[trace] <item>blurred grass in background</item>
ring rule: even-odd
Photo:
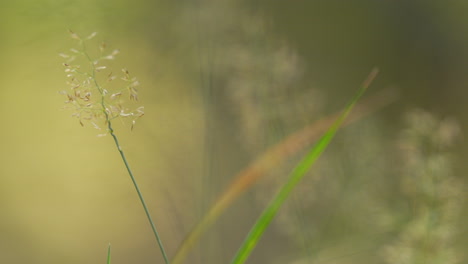
[[[107,244],[112,242],[112,263],[155,263],[160,257],[137,199],[110,139],[95,137],[99,132],[90,127],[82,128],[69,111],[60,110],[65,99],[57,93],[67,85],[59,54],[72,47],[67,28],[86,35],[97,30],[97,39],[122,50],[114,66],[126,68],[143,83],[139,94],[146,113],[131,133],[126,125],[116,128],[170,255],[231,181],[233,177],[270,146],[281,141],[288,135],[341,108],[373,65],[382,70],[373,86],[375,91],[393,86],[400,93],[399,102],[341,131],[311,174],[321,174],[320,180],[305,180],[271,227],[250,259],[250,263],[419,263],[453,263],[466,261],[466,201],[467,168],[464,162],[468,150],[462,136],[467,119],[468,51],[468,4],[462,1],[429,2],[425,1],[315,1],[285,4],[279,1],[85,1],[25,1],[4,2],[0,11],[0,107],[3,119],[0,158],[0,263],[96,263],[105,261]],[[187,263],[226,263],[232,256],[263,207],[299,158],[299,153],[277,168],[230,208],[199,242]]]

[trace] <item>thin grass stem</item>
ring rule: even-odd
[[[110,242],[108,246],[107,257],[107,264],[111,264],[111,246]]]
[[[156,239],[163,257],[166,264],[169,264],[169,260],[162,243],[161,239],[150,214],[147,206],[143,196],[140,190],[135,178],[123,151],[119,143],[117,136],[115,135],[110,121],[107,122],[108,126],[108,129],[110,133],[114,140],[116,146],[124,163],[128,173],[132,181],[140,200],[152,229],[154,235]]]
[[[123,162],[131,179],[139,198],[144,209],[146,215],[158,244],[160,250],[166,264],[170,264],[168,257],[166,253],[160,237],[153,220],[151,216],[146,203],[132,171],[124,153],[121,147],[118,139],[114,132],[112,125],[111,119],[112,119],[107,110],[105,100],[105,92],[103,88],[99,84],[96,77],[96,67],[88,53],[86,51],[86,47],[83,41],[81,40],[82,52],[87,59],[90,63],[92,71],[91,77],[93,81],[95,86],[101,95],[101,105],[103,114],[104,114],[108,130],[113,139],[116,146],[119,152]]]

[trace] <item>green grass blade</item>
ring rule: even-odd
[[[107,257],[107,264],[111,264],[111,246],[110,242],[108,246]]]
[[[288,181],[284,184],[280,190],[265,209],[252,228],[231,262],[231,264],[241,264],[245,262],[257,244],[259,240],[269,225],[281,206],[294,188],[327,147],[333,138],[340,126],[346,118],[377,74],[377,69],[374,69],[369,75],[368,77],[354,97],[347,105],[342,113],[316,144],[290,174]]]

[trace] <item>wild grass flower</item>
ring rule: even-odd
[[[97,55],[92,55],[87,45],[87,41],[92,40],[98,33],[93,33],[84,39],[74,32],[70,31],[71,38],[77,41],[77,47],[72,49],[67,53],[58,54],[66,60],[63,64],[68,79],[67,83],[70,89],[60,92],[67,97],[65,103],[67,108],[71,108],[74,112],[72,116],[77,118],[80,124],[84,126],[85,122],[89,122],[94,128],[100,130],[111,121],[118,118],[131,120],[131,128],[132,130],[137,120],[144,115],[144,106],[133,106],[138,99],[138,88],[140,84],[136,77],[133,77],[127,69],[122,69],[121,72],[113,72],[108,65],[110,60],[114,60],[120,51],[116,49],[109,51],[105,43],[100,44],[97,51]],[[102,135],[109,133],[109,127],[107,127]]]
[[[384,248],[384,257],[387,263],[398,264],[412,264],[416,263],[433,264],[444,264],[459,263],[459,255],[453,248],[457,227],[457,221],[461,206],[462,186],[454,176],[452,172],[452,157],[449,151],[460,133],[459,127],[455,121],[448,119],[441,120],[426,112],[418,110],[409,113],[406,118],[408,128],[401,134],[400,143],[403,160],[401,187],[408,201],[410,217],[399,233],[398,238],[391,244]]]
[[[113,60],[119,52],[118,50],[107,52],[107,45],[103,42],[98,48],[99,56],[94,57],[87,46],[87,41],[93,39],[98,33],[93,33],[84,39],[74,32],[70,31],[71,38],[78,42],[78,47],[70,49],[70,54],[61,53],[60,56],[66,59],[64,65],[68,80],[67,84],[70,86],[70,90],[61,92],[67,97],[65,103],[75,110],[73,116],[78,118],[80,124],[84,127],[84,121],[89,121],[95,129],[102,130],[99,124],[103,121],[106,128],[105,133],[100,135],[110,134],[121,157],[138,195],[163,257],[166,264],[170,263],[161,241],[144,199],[122,148],[112,126],[112,121],[117,118],[123,119],[129,117],[132,121],[131,129],[135,124],[136,120],[144,115],[144,109],[142,106],[130,109],[127,104],[138,100],[138,88],[140,84],[136,78],[130,75],[128,69],[122,69],[122,74],[118,75],[111,71],[109,67],[103,62]]]

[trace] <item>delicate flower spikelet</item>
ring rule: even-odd
[[[65,68],[66,76],[67,74],[69,90],[59,92],[66,96],[65,106],[74,110],[73,116],[77,118],[83,127],[86,121],[91,124],[95,129],[102,130],[105,126],[108,133],[109,128],[108,124],[115,118],[124,118],[131,119],[131,129],[133,129],[137,119],[144,115],[144,106],[139,106],[131,108],[129,106],[138,100],[138,88],[140,84],[136,78],[130,75],[128,69],[123,69],[120,75],[114,74],[109,65],[103,63],[114,59],[119,52],[118,50],[108,51],[106,43],[102,43],[96,50],[92,50],[87,47],[86,43],[98,34],[95,32],[84,38],[75,33],[70,31],[71,38],[77,41],[77,48],[73,48],[67,53],[61,53],[58,55],[66,60],[63,64]]]
[[[456,240],[458,217],[461,210],[462,185],[453,174],[452,170],[450,148],[460,134],[460,129],[455,121],[448,119],[440,120],[426,112],[418,110],[410,113],[407,118],[408,127],[402,134],[400,141],[401,148],[405,163],[402,169],[404,176],[401,183],[403,191],[407,197],[411,211],[411,219],[401,229],[397,239],[391,244],[385,247],[383,253],[387,263],[398,264],[424,263],[429,264],[451,264],[460,263],[460,254],[455,249],[454,245]]]

